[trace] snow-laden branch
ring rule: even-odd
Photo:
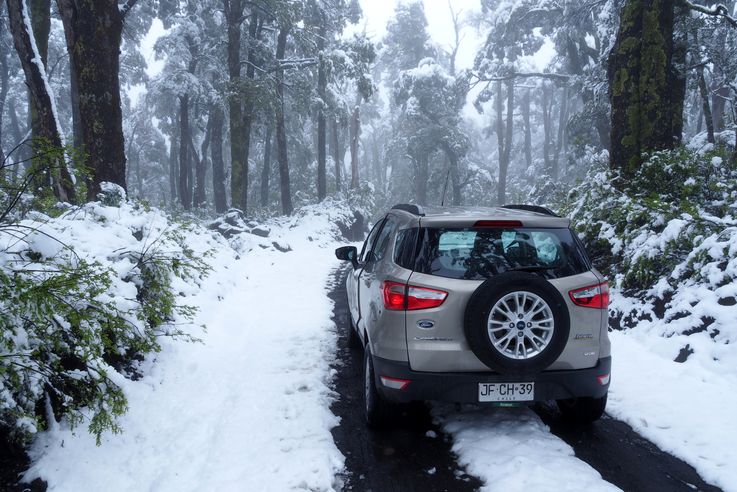
[[[684,4],[689,8],[697,12],[712,16],[721,17],[725,19],[732,27],[737,27],[737,20],[730,15],[729,10],[724,4],[719,4],[709,7],[694,3],[689,0],[684,0]]]
[[[495,82],[515,80],[519,78],[523,79],[528,78],[542,78],[562,81],[566,82],[572,78],[572,76],[567,74],[550,73],[542,72],[514,72],[507,74],[498,76],[486,77],[477,77],[477,82],[481,83],[484,82]]]
[[[127,0],[119,9],[122,17],[125,18],[129,12],[130,12],[137,2],[139,0]]]

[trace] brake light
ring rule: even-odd
[[[479,228],[487,227],[496,228],[514,228],[523,226],[522,222],[517,220],[482,220],[475,222],[474,227]]]
[[[603,283],[574,290],[570,291],[569,295],[574,304],[578,306],[600,309],[607,309],[609,304],[609,295],[608,282]]]
[[[382,288],[385,309],[391,310],[412,310],[427,309],[437,307],[441,305],[447,297],[448,293],[444,291],[416,286],[406,285],[402,283],[390,281],[384,281]]]
[[[385,308],[389,310],[401,310],[405,308],[405,301],[406,285],[401,283],[385,281],[382,288]]]

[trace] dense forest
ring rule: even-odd
[[[118,419],[128,409],[124,381],[138,379],[145,355],[160,352],[162,336],[199,341],[181,325],[196,318],[197,307],[182,299],[213,269],[207,259],[221,239],[189,244],[205,230],[222,232],[239,259],[254,249],[293,251],[274,231],[296,227],[309,214],[337,214],[344,229],[359,218],[347,240],[361,239],[373,215],[394,204],[489,206],[517,203],[544,205],[572,219],[598,269],[608,275],[613,288],[611,325],[615,330],[644,326],[657,335],[694,334],[706,337],[678,347],[687,357],[737,343],[732,326],[737,268],[737,0],[478,0],[477,9],[462,11],[453,0],[432,2],[453,23],[453,44],[434,42],[426,15],[428,0],[391,1],[392,15],[380,37],[369,34],[359,0],[2,0],[0,10],[0,440],[26,447],[37,433],[65,417],[73,424],[87,422],[98,443],[106,431],[119,431]],[[474,50],[471,66],[458,64],[459,53]],[[252,236],[270,239],[248,249]],[[131,242],[102,241],[106,234]],[[719,358],[737,361],[725,348]],[[233,241],[242,232],[249,240]]]
[[[411,197],[419,204],[441,203],[486,205],[546,197],[541,188],[566,189],[604,160],[627,176],[636,172],[646,152],[672,148],[702,133],[708,142],[734,147],[735,64],[731,56],[735,32],[731,5],[678,2],[571,1],[567,2],[482,0],[480,12],[464,13],[445,5],[457,31],[455,46],[438,46],[430,40],[422,2],[400,2],[383,38],[374,41],[360,31],[361,10],[357,1],[252,2],[248,1],[107,3],[102,11],[89,11],[76,2],[28,1],[3,5],[0,98],[3,178],[12,188],[31,181],[34,192],[73,203],[95,198],[103,181],[126,187],[129,196],[171,209],[223,212],[232,206],[246,213],[290,213],[298,206],[366,186],[382,205]],[[455,59],[467,30],[486,36],[471,69],[457,70]],[[534,56],[548,43],[555,53],[541,68]],[[153,29],[157,34],[152,53],[145,53],[140,41]],[[466,118],[463,108],[472,102],[479,116]],[[146,57],[157,59],[157,68],[149,68]]]

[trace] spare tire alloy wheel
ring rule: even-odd
[[[542,353],[552,340],[555,329],[555,324],[552,311],[548,303],[539,296],[529,291],[514,291],[500,298],[491,309],[488,319],[488,333],[493,347],[503,355],[512,359],[529,359]]]
[[[506,272],[490,278],[480,285],[472,295],[466,307],[464,322],[464,331],[470,347],[479,360],[497,373],[522,376],[538,373],[550,366],[562,353],[567,343],[570,329],[570,319],[567,305],[563,297],[556,287],[540,275],[524,272]]]

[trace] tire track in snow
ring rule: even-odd
[[[418,491],[445,491],[460,492],[476,490],[482,483],[461,470],[439,428],[433,424],[426,407],[420,404],[408,406],[394,428],[378,431],[371,431],[366,427],[362,408],[363,374],[363,354],[361,350],[351,350],[347,344],[348,307],[344,285],[345,269],[335,273],[330,296],[334,303],[333,318],[340,335],[337,360],[335,366],[337,373],[334,379],[334,389],[339,395],[331,409],[341,420],[340,425],[331,430],[336,444],[345,457],[346,472],[342,478],[344,490],[393,492]]]

